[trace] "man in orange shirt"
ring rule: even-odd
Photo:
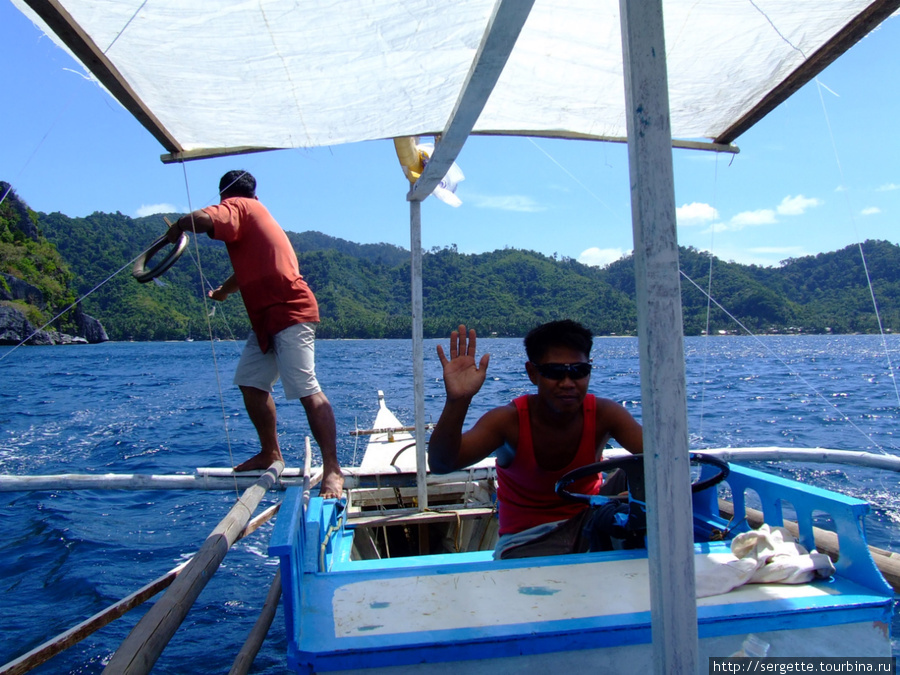
[[[202,232],[225,243],[235,272],[218,288],[208,293],[210,298],[220,301],[240,290],[252,327],[233,380],[240,387],[248,413],[260,438],[261,452],[235,467],[235,471],[265,470],[274,461],[283,459],[278,442],[276,408],[271,394],[273,385],[281,377],[286,399],[299,398],[304,407],[310,427],[322,454],[324,474],[319,494],[326,498],[340,498],[344,481],[337,458],[335,417],[331,405],[316,379],[314,360],[315,323],[319,321],[318,307],[315,297],[300,274],[296,255],[284,231],[256,197],[256,179],[246,171],[227,172],[219,182],[220,203],[181,217],[170,229],[168,237],[174,243],[184,231]]]

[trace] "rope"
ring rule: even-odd
[[[150,247],[148,247],[93,288],[62,310],[55,316],[22,340],[22,341],[0,357],[0,361],[6,358],[17,349],[26,343],[41,331],[51,324],[67,312],[75,307],[84,299],[92,294],[115,277],[125,269],[133,265],[136,260],[147,252]]]
[[[897,374],[893,366],[884,331],[879,309],[871,279],[861,237],[858,231],[857,222],[850,200],[849,190],[844,189],[843,193],[849,219],[851,223],[862,263],[877,322],[890,377],[892,381],[899,408],[900,408],[900,389],[898,389]],[[817,90],[840,178],[840,185],[846,186],[843,168],[822,90],[825,86],[816,77]],[[879,474],[879,482],[883,493],[891,493],[891,487],[886,484],[883,474]],[[890,528],[890,544],[894,545],[894,528]],[[896,508],[884,503],[885,512],[890,508],[896,512]],[[883,448],[877,447],[884,452]]]
[[[858,426],[833,403],[827,399],[817,390],[815,386],[799,373],[791,369],[789,365],[762,340],[716,300],[707,295],[711,301],[742,329],[788,370],[789,374],[799,379],[808,386],[811,391],[826,404],[832,407],[837,414],[841,417],[884,454],[889,454],[882,446]],[[698,284],[682,271],[679,272],[682,276],[702,293],[707,294]]]
[[[897,381],[896,373],[890,356],[890,352],[887,344],[879,309],[870,275],[861,237],[858,232],[857,223],[850,200],[848,190],[842,190],[850,221],[852,225],[864,271],[875,314],[884,351],[898,404],[900,408],[900,386]],[[824,116],[842,185],[846,184],[842,165],[822,92],[822,88],[828,88],[816,79],[817,89]]]
[[[213,334],[207,293],[205,291],[206,282],[202,267],[198,237],[195,230],[194,243],[194,250],[196,254],[195,263],[197,267],[200,279],[201,295],[203,303],[213,363],[214,372],[216,380],[227,450],[230,464],[233,468],[235,466],[222,384],[217,360],[217,356]],[[193,230],[194,229],[193,212],[189,183],[185,163],[181,161],[189,210]],[[235,475],[233,475],[235,495],[241,496]]]
[[[713,257],[715,234],[715,227],[710,227],[710,247],[707,288],[706,338],[703,342],[704,346],[699,417],[699,438],[703,439],[703,426],[705,411],[705,396],[708,366],[710,327],[712,283],[713,271]],[[713,202],[712,207],[716,212],[718,176],[719,157],[717,152],[716,157],[713,187]]]

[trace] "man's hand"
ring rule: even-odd
[[[208,292],[208,297],[216,301],[221,302],[225,301],[230,294],[223,286],[217,288]]]
[[[485,380],[490,354],[484,354],[477,366],[475,361],[476,349],[476,333],[474,329],[468,331],[468,344],[465,325],[460,325],[458,331],[452,331],[450,338],[450,359],[446,357],[441,344],[436,347],[442,366],[444,380],[448,401],[464,399],[470,399],[479,391]]]
[[[216,301],[221,302],[225,300],[232,294],[239,290],[239,286],[233,273],[222,285],[215,289],[208,292],[208,297]]]
[[[168,241],[172,244],[177,243],[181,237],[183,233],[182,229],[179,226],[179,221],[174,222],[176,223],[170,225],[168,230],[166,234]]]

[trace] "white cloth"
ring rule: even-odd
[[[740,534],[731,543],[731,553],[718,553],[695,556],[696,597],[705,597],[725,593],[745,583],[774,583],[797,584],[807,583],[816,578],[828,578],[836,571],[829,557],[815,551],[809,552],[802,546],[783,528],[771,528],[764,523],[759,529]]]

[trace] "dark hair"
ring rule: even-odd
[[[564,347],[573,349],[583,353],[589,357],[592,349],[592,333],[580,323],[568,319],[545,323],[531,330],[524,339],[525,348],[528,359],[533,363],[538,363],[548,350],[553,347]]]
[[[256,195],[256,180],[249,172],[242,170],[232,170],[223,175],[220,180],[219,187],[220,198],[224,199],[228,197],[239,197],[254,198]]]

